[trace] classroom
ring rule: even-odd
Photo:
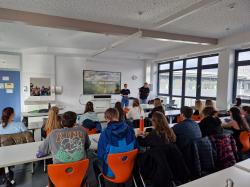
[[[250,0],[23,0],[0,0],[0,187],[153,187],[212,187],[223,186],[249,187],[250,167]]]

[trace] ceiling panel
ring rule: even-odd
[[[161,29],[162,31],[193,35],[201,36],[218,38],[222,38],[230,35],[234,33],[240,32],[249,31],[250,27],[250,0],[224,0],[220,2],[207,8],[204,8],[192,14],[181,19],[162,28]]]

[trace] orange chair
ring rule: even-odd
[[[103,176],[106,180],[116,184],[120,184],[124,183],[128,181],[132,174],[133,169],[135,160],[138,153],[138,149],[134,149],[134,150],[127,152],[123,153],[109,154],[107,160],[110,168],[116,177],[112,178],[105,176],[102,172],[99,176],[99,183],[101,187],[100,177]],[[137,186],[135,181],[133,177],[133,181],[135,185],[136,186]]]
[[[195,121],[201,121],[202,120],[202,116],[200,115],[192,115],[192,120]]]
[[[48,175],[50,179],[55,186],[56,187],[80,187],[85,176],[89,165],[89,161],[87,158],[86,160],[82,160],[77,162],[60,164],[52,164],[48,165]]]
[[[250,149],[250,132],[248,131],[245,131],[241,132],[239,137],[240,143],[241,143],[243,147],[242,148],[242,152],[248,152]]]
[[[123,110],[126,115],[129,111],[129,108],[125,107]]]
[[[87,128],[85,128],[83,127],[85,131],[86,131],[88,135],[96,134],[97,133],[97,129],[95,128],[91,129],[91,130]]]

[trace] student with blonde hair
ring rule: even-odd
[[[201,115],[203,110],[203,104],[201,100],[196,100],[195,103],[195,108],[194,106],[195,111],[193,115]]]
[[[58,117],[59,112],[59,108],[55,106],[51,107],[48,113],[48,118],[46,123],[44,127],[44,131],[45,131],[47,137],[54,129],[58,129],[62,128],[61,123],[61,119],[59,115]]]

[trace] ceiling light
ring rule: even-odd
[[[174,40],[159,38],[152,38],[155,40],[167,42],[172,42],[181,43],[188,44],[203,45],[211,45],[208,43],[204,43],[189,41],[178,40]]]

